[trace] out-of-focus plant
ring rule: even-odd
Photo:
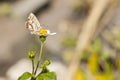
[[[96,38],[93,42],[93,43],[90,47],[90,49],[89,49],[91,53],[96,53],[100,54],[102,50],[102,44],[99,38]]]
[[[76,44],[76,38],[72,36],[67,35],[63,37],[61,41],[61,43],[63,51],[62,53],[63,53],[62,57],[67,64],[71,61],[74,51],[74,48]]]
[[[68,64],[70,63],[73,56],[74,51],[72,50],[67,49],[63,51],[63,53],[62,57],[64,61]]]
[[[85,0],[75,0],[72,4],[72,8],[74,12],[78,12],[77,13],[81,11],[86,11],[87,12],[90,6],[90,5],[89,1]]]
[[[74,47],[75,47],[76,43],[76,38],[72,36],[64,36],[62,40],[61,41],[62,47],[66,48],[70,48],[70,49]]]
[[[34,34],[39,36],[39,39],[41,43],[41,46],[39,56],[37,58],[35,57],[36,53],[34,51],[30,51],[29,50],[28,55],[31,61],[32,65],[32,70],[31,74],[30,72],[25,72],[17,79],[20,80],[29,80],[27,79],[32,80],[56,80],[56,76],[55,72],[51,72],[47,67],[49,64],[50,66],[50,60],[45,60],[42,64],[41,62],[42,52],[44,44],[48,35],[53,35],[57,33],[51,33],[49,30],[45,29],[42,28],[39,22],[33,13],[31,13],[28,17],[28,18],[26,22],[26,26],[31,32],[31,34]],[[37,59],[37,63],[35,67],[35,58]],[[42,71],[38,72],[38,68],[42,69],[40,70]]]
[[[11,10],[11,7],[9,3],[1,3],[0,8],[0,14],[5,15],[6,15],[10,14]]]
[[[78,70],[74,77],[74,80],[87,80],[86,76],[85,76],[84,72],[79,69]]]
[[[92,74],[97,74],[98,73],[99,61],[99,55],[97,53],[93,53],[89,58],[88,61],[88,65],[89,69]]]
[[[91,45],[87,46],[87,47],[83,52],[81,56],[83,57],[81,57],[83,61],[84,60],[87,61],[90,56],[94,53],[100,55],[102,54],[100,54],[102,50],[102,46],[101,42],[99,38],[96,38]]]
[[[114,74],[111,73],[107,74],[105,73],[101,73],[96,75],[96,79],[94,80],[115,80]]]
[[[110,54],[112,53],[104,51],[104,47],[103,47],[101,39],[97,37],[97,38],[94,39],[92,43],[88,46],[87,47],[83,52],[81,56],[81,60],[82,64],[81,62],[80,66],[84,67],[84,68],[82,68],[83,70],[84,71],[84,69],[87,68],[88,72],[90,72],[89,74],[96,80],[119,80],[120,66],[120,59],[119,54],[117,58],[115,58]],[[73,54],[74,56],[74,50],[73,50],[76,44],[76,41],[78,40],[71,39],[74,37],[68,36],[66,39],[66,36],[64,40],[63,38],[62,47],[64,47],[63,53],[63,57],[66,62],[69,63],[71,60]],[[78,70],[78,71],[75,75],[74,80],[87,80],[86,77],[88,77],[88,78],[90,77],[86,76],[86,72],[84,72],[82,72],[82,70]],[[87,64],[88,67],[85,67],[84,66]],[[119,36],[115,36],[118,38],[119,38]],[[81,65],[84,64],[85,64],[85,65]],[[74,46],[73,44],[74,42]],[[68,38],[69,37],[71,38]],[[119,40],[118,41],[119,43]]]
[[[116,64],[119,71],[120,73],[120,57],[118,57]]]

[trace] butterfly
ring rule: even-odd
[[[57,33],[51,33],[50,30],[44,29],[42,27],[40,24],[40,23],[37,18],[33,13],[30,13],[25,24],[26,28],[28,28],[31,32],[31,34],[35,34],[42,35],[38,33],[41,32],[39,31],[46,32],[47,36],[49,33],[49,35],[53,35]],[[41,34],[44,35],[44,33]]]
[[[26,29],[27,28],[33,33],[41,29],[43,27],[41,27],[39,22],[35,15],[32,13],[30,13],[25,24],[26,25]]]

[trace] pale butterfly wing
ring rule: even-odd
[[[30,30],[35,31],[39,31],[37,30],[41,29],[40,23],[39,22],[35,15],[32,13],[30,13],[27,19],[26,24],[26,28],[28,28]]]

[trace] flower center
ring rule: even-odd
[[[38,33],[41,35],[47,35],[48,34],[46,29],[40,29]]]

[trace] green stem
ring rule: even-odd
[[[32,58],[32,74],[34,74],[34,60]]]
[[[32,63],[32,75],[35,75],[34,74],[34,59],[31,59]],[[32,76],[30,80],[35,80],[34,77],[35,76]]]
[[[37,69],[38,69],[41,58],[42,54],[43,47],[44,43],[42,41],[41,43],[40,54],[39,55],[37,64],[34,75],[36,75]]]
[[[29,80],[35,80],[35,78],[33,77]]]

